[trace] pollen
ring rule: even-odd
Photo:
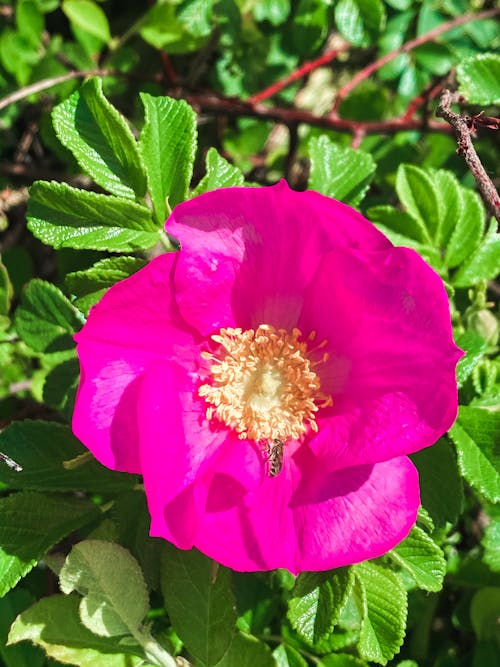
[[[325,352],[318,357],[317,351],[327,345],[326,340],[308,351],[308,346],[315,338],[314,332],[303,341],[301,332],[295,328],[290,332],[264,324],[255,329],[225,328],[211,338],[215,344],[214,352],[204,351],[201,356],[209,363],[210,381],[199,388],[199,395],[205,398],[208,405],[206,413],[209,419],[216,418],[234,430],[241,439],[270,442],[274,440],[284,442],[290,439],[299,439],[309,428],[317,432],[316,414],[318,409],[332,404],[332,398],[320,392],[320,379],[314,369],[329,357]]]

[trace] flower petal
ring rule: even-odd
[[[419,503],[418,475],[411,461],[404,457],[370,466],[359,466],[325,474],[321,464],[307,447],[300,447],[295,456],[285,461],[282,473],[276,478],[266,478],[258,489],[247,494],[242,501],[227,509],[214,509],[206,505],[197,527],[194,545],[204,553],[225,565],[239,571],[249,571],[286,568],[295,573],[307,570],[324,570],[351,564],[382,555],[406,537],[415,521]],[[214,492],[210,486],[218,484],[218,479],[212,478],[206,491],[207,498]]]
[[[141,466],[152,521],[150,534],[164,537],[184,548],[190,547],[200,511],[200,489],[196,489],[195,481],[206,474],[217,477],[221,485],[219,497],[212,495],[208,502],[218,507],[234,502],[260,483],[263,471],[262,458],[255,443],[240,439],[226,427],[206,419],[206,402],[197,395],[198,379],[173,361],[157,360],[143,374],[139,394],[137,411],[140,428],[140,446]],[[201,504],[208,501],[204,495]]]
[[[91,309],[87,323],[75,337],[81,368],[81,378],[75,405],[73,428],[75,435],[82,440],[100,462],[110,468],[128,472],[140,473],[138,449],[138,426],[136,410],[141,372],[157,359],[174,357],[189,365],[197,349],[190,333],[182,328],[183,324],[174,310],[175,304],[171,299],[170,277],[175,255],[164,255],[154,260],[134,275],[118,283],[108,290],[98,305]]]
[[[319,454],[321,450],[333,468],[377,462],[412,452],[432,444],[450,428],[457,414],[456,364],[462,353],[453,342],[448,301],[442,280],[414,251],[404,248],[391,248],[381,252],[358,252],[350,250],[336,250],[326,255],[309,289],[299,325],[304,332],[314,329],[318,332],[318,340],[327,338],[330,360],[316,367],[321,376],[322,390],[333,396],[333,407],[319,413],[320,432],[309,445]]]
[[[334,247],[377,249],[391,247],[390,242],[369,222],[357,212],[344,204],[311,191],[302,193],[291,191],[283,180],[275,186],[262,188],[229,188],[207,193],[179,205],[166,223],[167,230],[181,241],[182,249],[175,272],[175,289],[179,307],[185,318],[205,336],[222,327],[234,326],[253,328],[264,323],[291,329],[295,325],[303,304],[304,290],[314,275],[323,254]]]

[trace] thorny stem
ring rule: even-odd
[[[451,104],[457,101],[457,95],[452,93],[447,89],[443,91],[440,99],[440,103],[435,114],[445,119],[454,129],[458,145],[457,153],[463,156],[476,182],[482,198],[487,208],[499,223],[500,221],[500,198],[493,183],[487,174],[477,154],[472,141],[471,134],[471,130],[468,123],[468,119],[455,112],[451,111]]]
[[[338,108],[343,99],[360,83],[386,64],[390,62],[400,55],[408,52],[423,44],[428,42],[462,24],[486,18],[492,17],[500,13],[500,7],[476,13],[471,13],[460,16],[450,21],[440,25],[428,32],[414,39],[407,42],[400,47],[386,54],[361,70],[348,82],[338,91],[330,116],[336,117]]]
[[[330,62],[336,58],[338,54],[348,49],[350,45],[346,41],[342,46],[327,52],[321,56],[311,61],[305,63],[290,74],[279,81],[273,84],[262,91],[248,98],[248,102],[254,104],[270,98],[278,92],[292,83],[308,74],[312,71]]]

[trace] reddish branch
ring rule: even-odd
[[[478,20],[492,17],[500,13],[500,7],[472,14],[465,14],[438,26],[432,30],[414,39],[407,42],[400,47],[388,53],[359,71],[352,79],[339,89],[331,112],[331,116],[335,117],[340,104],[347,95],[364,80],[366,79],[383,66],[390,62],[400,55],[408,52],[428,42],[432,41],[442,34],[449,31],[462,24]]]
[[[342,52],[349,48],[349,44],[345,43],[340,47],[330,51],[315,59],[305,63],[286,77],[270,86],[262,91],[248,98],[248,103],[258,103],[271,97],[281,90],[297,80],[304,77],[312,71],[322,66],[327,64],[333,60]]]
[[[385,134],[408,130],[423,130],[446,133],[451,132],[451,128],[445,123],[435,121],[409,120],[398,119],[383,121],[364,122],[317,116],[309,112],[305,111],[251,104],[234,98],[228,98],[212,94],[201,95],[187,94],[182,97],[193,105],[198,107],[201,111],[210,112],[216,115],[247,116],[280,122],[288,126],[302,123],[326,129],[332,129],[357,135],[378,133]],[[5,97],[0,100],[0,110],[27,97],[31,94],[37,93],[74,78],[85,78],[91,76],[128,76],[115,71],[98,69],[94,70],[68,72],[63,75],[46,79],[21,89]]]
[[[442,79],[440,82],[436,84],[432,83],[418,96],[411,101],[406,111],[400,118],[404,121],[411,120],[415,115],[416,111],[421,107],[428,104],[428,102],[438,96],[442,89],[443,81]]]
[[[160,53],[161,62],[169,84],[170,85],[175,87],[177,85],[178,81],[177,75],[174,68],[168,53],[162,50]]]
[[[431,120],[427,121],[418,119],[404,120],[399,118],[385,121],[357,121],[316,115],[306,111],[276,107],[266,107],[262,105],[255,105],[232,98],[221,97],[214,94],[199,95],[193,94],[189,94],[182,96],[186,101],[200,110],[218,115],[239,116],[248,116],[282,123],[288,126],[302,124],[359,135],[362,131],[365,134],[389,134],[401,131],[414,130],[422,130],[445,133],[451,133],[451,128],[445,123]]]
[[[458,147],[457,152],[463,156],[468,166],[476,181],[480,193],[487,208],[494,217],[500,222],[500,198],[491,180],[487,174],[475,150],[471,136],[471,118],[462,116],[456,113],[451,110],[451,104],[457,101],[457,95],[452,94],[449,90],[444,90],[441,96],[439,105],[436,114],[444,119],[453,127],[457,139]]]

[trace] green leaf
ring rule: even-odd
[[[467,354],[459,360],[457,367],[457,381],[459,388],[463,386],[465,382],[484,355],[487,348],[487,341],[483,338],[473,331],[467,331],[457,336],[455,341],[458,347],[462,349]]]
[[[33,279],[28,285],[22,297],[21,303],[16,312],[15,322],[17,331],[24,342],[37,352],[43,352],[47,353],[73,349],[75,345],[72,337],[83,325],[85,321],[83,316],[69,301],[55,285],[39,279]]]
[[[460,406],[458,420],[448,433],[456,446],[458,463],[462,474],[469,484],[478,491],[488,500],[495,503],[500,501],[500,413],[480,408]]]
[[[282,644],[273,651],[274,663],[277,667],[308,667],[308,663],[295,648],[286,644]]]
[[[488,231],[475,251],[462,265],[453,277],[453,284],[458,287],[466,287],[477,284],[480,281],[493,279],[497,277],[500,272],[500,235],[497,231],[498,225],[496,220],[492,220]]]
[[[32,492],[19,492],[0,500],[0,597],[17,584],[36,564],[48,549],[75,530],[99,517],[101,511],[90,502],[74,498],[48,495]]]
[[[244,177],[240,169],[230,163],[218,153],[215,148],[210,148],[206,157],[206,174],[193,191],[192,195],[197,195],[219,188],[241,186],[244,184]]]
[[[262,0],[253,6],[253,13],[256,21],[269,21],[272,25],[277,26],[285,22],[290,12],[290,0]]]
[[[459,90],[460,94],[466,98],[469,103],[483,105],[500,104],[500,55],[491,53],[485,53],[476,55],[459,63],[457,67],[457,78],[460,85]]]
[[[422,44],[413,51],[413,55],[419,65],[433,74],[440,76],[446,75],[454,65],[454,61],[449,47],[444,44],[436,43],[430,43]]]
[[[25,644],[21,646],[7,646],[7,639],[10,627],[17,616],[20,613],[32,604],[34,600],[33,596],[26,590],[18,587],[17,589],[10,591],[7,595],[0,599],[0,658],[3,662],[4,667],[42,667],[45,663],[45,657],[42,651],[36,647]]]
[[[335,11],[335,21],[338,29],[349,42],[356,46],[367,46],[381,33],[385,26],[386,18],[385,8],[381,0],[341,0],[336,4]]]
[[[88,269],[67,274],[65,280],[68,290],[77,297],[75,304],[84,312],[88,312],[91,306],[97,303],[109,287],[133,274],[146,265],[146,260],[134,257],[123,256],[100,260]]]
[[[484,535],[481,543],[484,549],[484,561],[493,572],[500,572],[500,517],[492,519],[490,524],[486,527]]]
[[[326,136],[311,139],[309,143],[309,153],[311,161],[311,166],[308,187],[323,194],[340,200],[354,207],[358,206],[365,194],[373,177],[376,167],[371,155],[362,151],[339,146],[330,141]]]
[[[368,667],[366,662],[347,654],[337,654],[332,654],[322,657],[318,663],[318,667]]]
[[[475,249],[479,246],[480,240],[483,235],[484,225],[484,210],[479,196],[475,193],[467,189],[461,188],[462,203],[462,207],[454,229],[451,236],[445,252],[445,260],[446,264],[449,268],[453,268],[459,265],[468,257],[472,255]]]
[[[432,170],[430,173],[431,177],[444,204],[442,208],[440,223],[437,230],[436,237],[436,245],[442,248],[445,248],[462,212],[463,205],[462,188],[457,179],[451,172],[444,170]]]
[[[471,602],[470,614],[473,628],[476,635],[479,640],[497,640],[500,644],[500,630],[498,620],[500,616],[500,587],[485,587],[476,592]]]
[[[39,47],[44,27],[44,22],[43,17],[36,4],[30,0],[22,0],[17,3],[16,12],[16,22],[19,33],[35,48]]]
[[[261,642],[254,637],[240,633],[234,635],[229,648],[221,660],[217,663],[217,667],[254,667],[276,667],[276,663],[273,659],[271,652],[267,645]]]
[[[60,662],[86,667],[137,667],[144,664],[141,649],[130,642],[121,642],[94,634],[81,623],[78,611],[80,599],[77,595],[53,595],[42,599],[17,617],[12,626],[8,640],[12,644],[26,640],[30,641],[44,649],[48,656]]]
[[[149,210],[144,206],[118,198],[75,189],[63,183],[37,181],[31,186],[27,217],[29,230],[43,242],[56,248],[71,247],[71,248],[105,250],[117,252],[128,252],[153,246],[159,239],[160,231],[152,220]]]
[[[60,573],[60,589],[67,594],[76,591],[84,596],[80,604],[80,616],[84,626],[99,636],[110,637],[136,633],[149,608],[149,597],[140,566],[127,550],[118,544],[97,540],[86,540],[74,545]]]
[[[13,288],[9,278],[8,271],[2,262],[0,256],[0,331],[9,325],[9,321],[8,317],[10,310],[11,303],[13,295]]]
[[[418,243],[424,242],[428,241],[427,235],[420,222],[411,215],[392,206],[386,205],[378,205],[368,209],[367,214],[368,218],[375,224],[380,224],[398,234],[410,238]]]
[[[441,528],[448,522],[455,523],[462,509],[463,499],[463,488],[462,481],[457,468],[457,461],[453,449],[443,437],[434,445],[412,455],[411,459],[415,464],[419,473],[422,505],[429,513],[436,528]]]
[[[323,638],[329,635],[338,621],[342,608],[350,594],[353,583],[352,574],[350,568],[340,568],[331,572],[303,573],[297,579],[289,601],[288,618],[292,626],[305,641],[313,645]]]
[[[160,589],[160,562],[163,540],[159,538],[153,538],[149,536],[151,520],[147,505],[147,500],[143,490],[138,484],[134,490],[127,493],[121,493],[115,500],[110,513],[117,530],[118,537],[117,541],[130,551],[133,556],[138,560],[149,588],[155,590]]]
[[[183,100],[176,100],[166,97],[155,97],[142,92],[141,97],[145,111],[145,123],[140,136],[139,146],[144,163],[146,167],[148,187],[152,202],[156,219],[160,224],[164,222],[167,212],[176,205],[187,198],[196,149],[196,115],[192,108]]]
[[[446,564],[442,550],[434,541],[434,540],[421,529],[415,526],[406,539],[389,552],[390,557],[413,577],[419,588],[429,591],[436,592],[441,590],[446,570]]]
[[[430,243],[436,236],[439,228],[440,218],[441,201],[430,176],[423,170],[413,165],[403,164],[398,168],[396,180],[396,189],[401,202],[419,224],[421,228],[424,240]]]
[[[133,488],[137,483],[137,477],[109,470],[100,464],[91,456],[79,465],[65,466],[65,462],[74,460],[88,452],[73,435],[69,426],[38,420],[25,420],[12,423],[0,433],[0,450],[15,460],[24,469],[18,473],[5,466],[0,466],[0,481],[14,488],[29,490],[74,491],[78,490],[99,493],[115,493]]]
[[[358,652],[363,659],[370,660],[384,665],[398,653],[404,639],[406,626],[407,608],[407,595],[402,580],[396,573],[368,561],[354,566],[357,581],[356,592],[362,618],[360,636],[358,644]]]
[[[74,356],[70,359],[66,359],[56,365],[49,370],[46,375],[43,383],[42,394],[43,402],[56,409],[71,417],[72,411],[76,394],[80,370],[78,358]]]
[[[289,40],[294,52],[301,56],[306,56],[320,48],[324,43],[327,36],[328,28],[328,9],[327,4],[321,0],[295,0],[293,10],[293,19],[290,23],[289,31],[284,34],[284,40]],[[243,67],[248,70],[248,62],[244,62]],[[261,42],[260,48],[265,48],[265,44]],[[255,52],[258,53],[258,45]]]
[[[146,189],[146,175],[136,141],[127,123],[121,114],[108,102],[103,93],[101,79],[93,78],[84,83],[81,88],[54,109],[52,113],[53,124],[57,135],[62,144],[72,152],[82,169],[107,191],[118,196],[132,199],[144,196]]]
[[[187,53],[201,48],[207,40],[207,36],[195,34],[200,25],[200,19],[203,26],[203,19],[200,12],[196,12],[197,26],[193,25],[194,33],[191,32],[189,24],[187,25],[176,12],[176,8],[169,2],[161,2],[152,6],[140,22],[140,36],[148,43],[159,50],[165,49],[169,53]]]
[[[236,618],[235,603],[230,584],[230,570],[217,564],[195,550],[182,551],[169,544],[165,544],[161,570],[161,585],[165,606],[174,628],[192,655],[207,667],[211,667],[219,662],[228,649],[234,636]]]
[[[71,23],[106,44],[108,44],[111,38],[108,21],[106,15],[99,5],[91,0],[64,0],[62,9]]]

